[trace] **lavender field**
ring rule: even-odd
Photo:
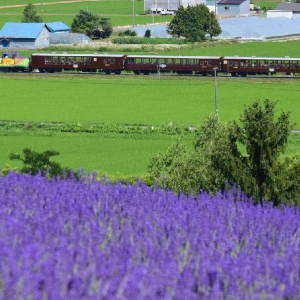
[[[269,205],[255,206],[241,194],[242,201],[236,203],[232,192],[212,197],[203,193],[198,195],[197,200],[182,195],[178,197],[170,191],[156,189],[152,190],[143,184],[134,186],[92,181],[78,182],[70,180],[49,181],[41,176],[32,177],[21,174],[10,173],[7,177],[0,177],[0,299],[132,299],[180,299],[184,300],[203,299],[300,299],[300,212],[294,208],[275,209]]]

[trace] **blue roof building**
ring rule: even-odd
[[[70,27],[68,27],[65,23],[61,22],[53,22],[49,23],[46,23],[46,25],[47,25],[51,32],[52,33],[69,33],[70,29]]]
[[[47,47],[49,46],[50,30],[46,23],[6,23],[3,27],[0,32],[0,48],[11,48],[18,49],[16,48],[29,49],[33,49]]]

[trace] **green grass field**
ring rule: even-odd
[[[45,122],[84,123],[129,124],[143,124],[154,125],[171,123],[185,125],[198,125],[208,114],[214,114],[214,78],[162,78],[158,80],[156,76],[142,77],[128,77],[106,76],[84,77],[60,76],[42,77],[36,74],[29,76],[13,76],[1,75],[0,79],[1,101],[0,120]],[[250,104],[256,99],[263,99],[268,98],[274,101],[278,101],[278,108],[287,111],[293,111],[292,120],[298,123],[300,129],[300,101],[299,96],[300,86],[298,81],[291,81],[251,79],[241,79],[233,80],[225,78],[218,78],[219,110],[221,119],[229,121],[236,120],[240,114],[244,104]]]
[[[87,171],[97,171],[112,175],[118,173],[130,175],[143,175],[147,173],[147,167],[150,161],[150,157],[154,156],[160,151],[164,152],[168,146],[174,142],[176,138],[172,137],[159,136],[143,138],[138,138],[129,136],[115,135],[73,134],[61,134],[46,136],[35,134],[20,133],[8,136],[0,130],[0,169],[7,164],[14,167],[20,165],[18,162],[9,160],[9,154],[12,152],[21,154],[22,149],[27,147],[36,151],[41,152],[52,149],[60,152],[60,155],[53,160],[60,162],[64,166],[77,170],[82,167]]]
[[[128,15],[132,14],[132,0],[115,0],[111,1],[86,2],[67,4],[58,3],[57,5],[44,5],[43,10],[44,14],[76,14],[81,10],[79,9],[84,9],[89,11],[95,14],[119,14],[124,15],[128,14]],[[0,13],[6,13],[10,14],[15,13],[22,13],[25,7],[16,7],[14,8],[10,8],[0,9]],[[143,1],[135,1],[135,14],[142,14],[144,11]],[[41,6],[37,5],[36,8],[37,12],[40,12]]]
[[[155,77],[133,77],[95,76],[91,77],[53,76],[49,77],[10,75],[0,75],[1,105],[0,120],[46,122],[128,124],[167,124],[171,122],[175,125],[200,125],[203,119],[214,114],[214,78],[163,78],[159,80]],[[10,152],[20,153],[23,148],[27,147],[37,151],[56,150],[62,153],[57,159],[62,165],[76,169],[81,167],[87,170],[96,170],[111,174],[121,173],[129,175],[139,175],[146,174],[150,158],[160,151],[164,152],[168,146],[176,140],[178,136],[155,135],[99,134],[43,133],[19,130],[7,131],[0,129],[0,166],[4,167],[6,163],[16,167],[16,162],[8,160],[8,156]],[[292,120],[299,125],[295,127],[300,129],[300,109],[299,96],[300,88],[298,81],[262,80],[240,79],[235,80],[218,78],[219,112],[221,120],[226,121],[238,120],[245,103],[249,105],[256,99],[262,99],[269,98],[274,101],[278,101],[277,110],[292,111]],[[294,136],[288,150],[287,154],[294,154],[299,151],[300,137]],[[192,134],[183,138],[191,145]]]
[[[132,25],[133,21],[133,17],[128,15],[124,16],[104,15],[99,16],[104,17],[110,18],[110,23],[111,21],[112,26],[116,27],[117,26],[121,26]],[[59,16],[51,15],[53,16],[44,15],[44,22],[62,21],[70,27],[72,23],[75,16],[70,15],[66,16],[66,15]],[[22,18],[22,15],[0,15],[0,29],[7,22],[21,22]],[[151,24],[153,21],[152,17],[148,15],[135,16],[135,24]],[[172,17],[168,16],[154,16],[154,22],[157,23],[169,22]]]
[[[265,42],[250,42],[227,44],[229,43],[225,41],[224,43],[218,42],[219,43],[207,41],[199,46],[201,47],[193,47],[189,49],[181,49],[174,51],[168,52],[167,55],[188,55],[219,56],[232,56],[236,55],[241,56],[250,56],[273,57],[283,57],[287,56],[299,58],[300,56],[299,50],[300,44],[300,40],[295,40],[293,41],[287,41],[283,42],[279,41]]]

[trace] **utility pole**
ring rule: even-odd
[[[132,11],[133,19],[133,27],[135,27],[135,13],[134,0],[132,0],[132,5],[133,13]]]
[[[215,113],[218,118],[218,93],[217,78],[217,72],[218,68],[217,66],[213,68],[214,72],[215,82]]]

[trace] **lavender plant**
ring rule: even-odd
[[[195,200],[192,196],[176,195],[171,191],[149,187],[143,184],[129,185],[115,184],[88,179],[79,182],[74,180],[48,180],[40,175],[32,176],[22,174],[10,173],[0,179],[0,299],[142,299],[174,299],[178,300],[209,299],[300,299],[300,213],[298,208],[292,207],[273,208],[271,204],[255,205],[240,192],[233,191],[213,196],[201,192]]]

